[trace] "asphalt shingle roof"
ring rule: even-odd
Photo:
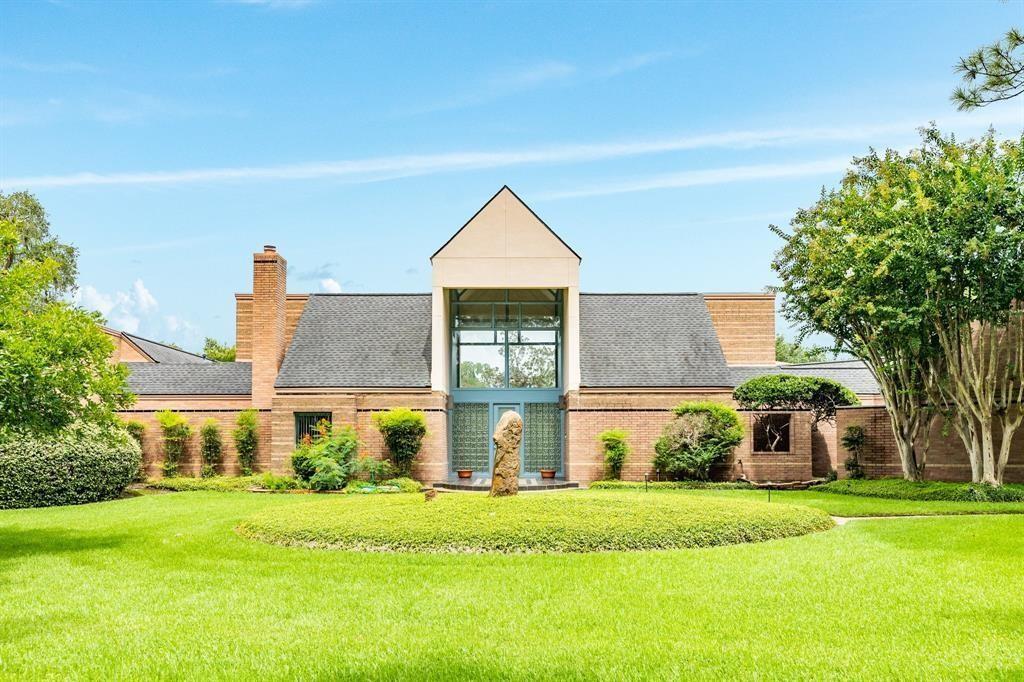
[[[867,366],[860,360],[842,360],[817,363],[791,364],[775,366],[734,366],[730,368],[734,387],[752,378],[768,374],[790,374],[798,376],[814,376],[831,379],[839,382],[857,394],[878,394],[881,390]]]
[[[702,294],[580,294],[581,386],[586,387],[723,387],[732,385],[732,379]]]
[[[130,334],[123,333],[129,339],[157,363],[176,364],[207,364],[212,362],[206,358],[154,341]]]
[[[139,395],[249,395],[251,391],[251,363],[246,362],[226,363],[171,363],[167,364],[139,362],[125,363],[129,370],[128,385],[132,392]]]
[[[276,386],[282,388],[319,387],[360,387],[365,388],[430,387],[431,325],[431,294],[317,294],[309,297],[276,381]]]

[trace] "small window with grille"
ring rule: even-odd
[[[322,422],[331,423],[332,417],[331,412],[308,412],[306,413],[295,413],[295,440],[296,444],[301,443],[307,436],[314,441],[320,436],[320,429],[318,425]]]
[[[790,436],[791,414],[785,413],[764,413],[755,416],[753,426],[753,452],[761,454],[768,453],[790,453]]]

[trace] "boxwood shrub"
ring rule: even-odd
[[[697,489],[729,490],[738,489],[753,489],[753,485],[747,482],[714,482],[689,480],[677,481],[651,481],[647,483],[640,481],[602,480],[590,483],[589,490],[677,490],[682,489],[686,490]]]
[[[28,435],[8,434],[0,437],[0,508],[38,507],[90,503],[119,497],[136,477],[141,463],[141,450],[137,442],[126,430],[77,425],[54,434],[42,435]]]

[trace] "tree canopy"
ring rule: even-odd
[[[888,409],[906,477],[920,478],[926,461],[929,427],[938,410],[955,411],[954,426],[961,427],[966,408],[981,405],[988,423],[1014,399],[1013,387],[1020,387],[1021,363],[1012,361],[1012,341],[1020,343],[1022,334],[1004,333],[1015,319],[1016,302],[1024,300],[1024,256],[1022,139],[997,142],[993,131],[978,141],[961,142],[943,136],[933,127],[922,131],[922,147],[903,154],[890,150],[857,158],[837,189],[824,190],[814,206],[799,211],[791,222],[792,234],[773,228],[786,242],[772,264],[782,280],[783,313],[807,332],[829,332],[844,349],[865,360],[879,382]],[[986,369],[972,378],[979,387],[967,402],[968,392],[952,393],[962,373],[950,372],[958,355],[972,367]],[[988,329],[998,338],[983,348],[976,344],[978,330]],[[973,462],[980,456],[978,445],[961,430]]]
[[[733,398],[743,409],[759,411],[781,410],[810,412],[814,424],[834,419],[838,407],[858,405],[859,401],[854,393],[838,382],[827,378],[808,376],[798,376],[787,374],[771,374],[753,378],[734,389]]]
[[[74,260],[58,260],[63,256],[73,255],[73,250],[47,236],[45,215],[40,208],[28,210],[26,220],[8,211],[0,222],[0,336],[0,429],[41,432],[56,430],[75,422],[113,422],[115,411],[131,404],[134,400],[125,383],[127,369],[109,361],[114,348],[113,343],[101,329],[99,316],[77,308],[53,296],[56,291],[66,291],[73,286]],[[12,205],[39,207],[31,195],[9,195],[20,198],[12,204],[4,197],[5,211]]]
[[[236,346],[220,342],[213,338],[207,337],[204,343],[203,355],[209,359],[218,362],[234,362],[236,358]]]
[[[0,264],[0,273],[5,273],[20,264],[33,261],[39,263],[50,261],[54,264],[46,275],[44,291],[47,296],[54,297],[71,292],[76,287],[77,267],[77,250],[72,246],[59,242],[57,238],[50,234],[50,226],[44,208],[33,195],[27,192],[4,193],[0,190],[0,221],[11,225],[11,232],[4,238],[12,240],[6,245]]]
[[[824,361],[828,359],[829,354],[827,349],[819,346],[804,346],[798,341],[789,342],[781,335],[777,335],[775,343],[777,361],[789,364],[797,364]]]

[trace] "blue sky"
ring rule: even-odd
[[[906,147],[916,140],[915,128],[931,120],[964,135],[979,134],[991,123],[1004,136],[1024,129],[1024,97],[967,115],[957,113],[947,98],[957,79],[951,68],[958,57],[1024,23],[1024,2],[614,4],[470,3],[362,4],[268,1],[110,4],[56,1],[0,4],[0,22],[9,28],[0,47],[0,189],[33,191],[48,209],[55,232],[80,248],[80,302],[107,313],[112,325],[198,349],[204,335],[233,340],[233,292],[251,289],[251,252],[273,242],[290,262],[289,291],[427,291],[430,255],[503,184],[508,184],[583,257],[582,286],[587,291],[758,291],[775,282],[769,260],[778,243],[766,226],[787,223],[796,208],[813,202],[822,186],[836,183],[850,157],[873,147]]]

